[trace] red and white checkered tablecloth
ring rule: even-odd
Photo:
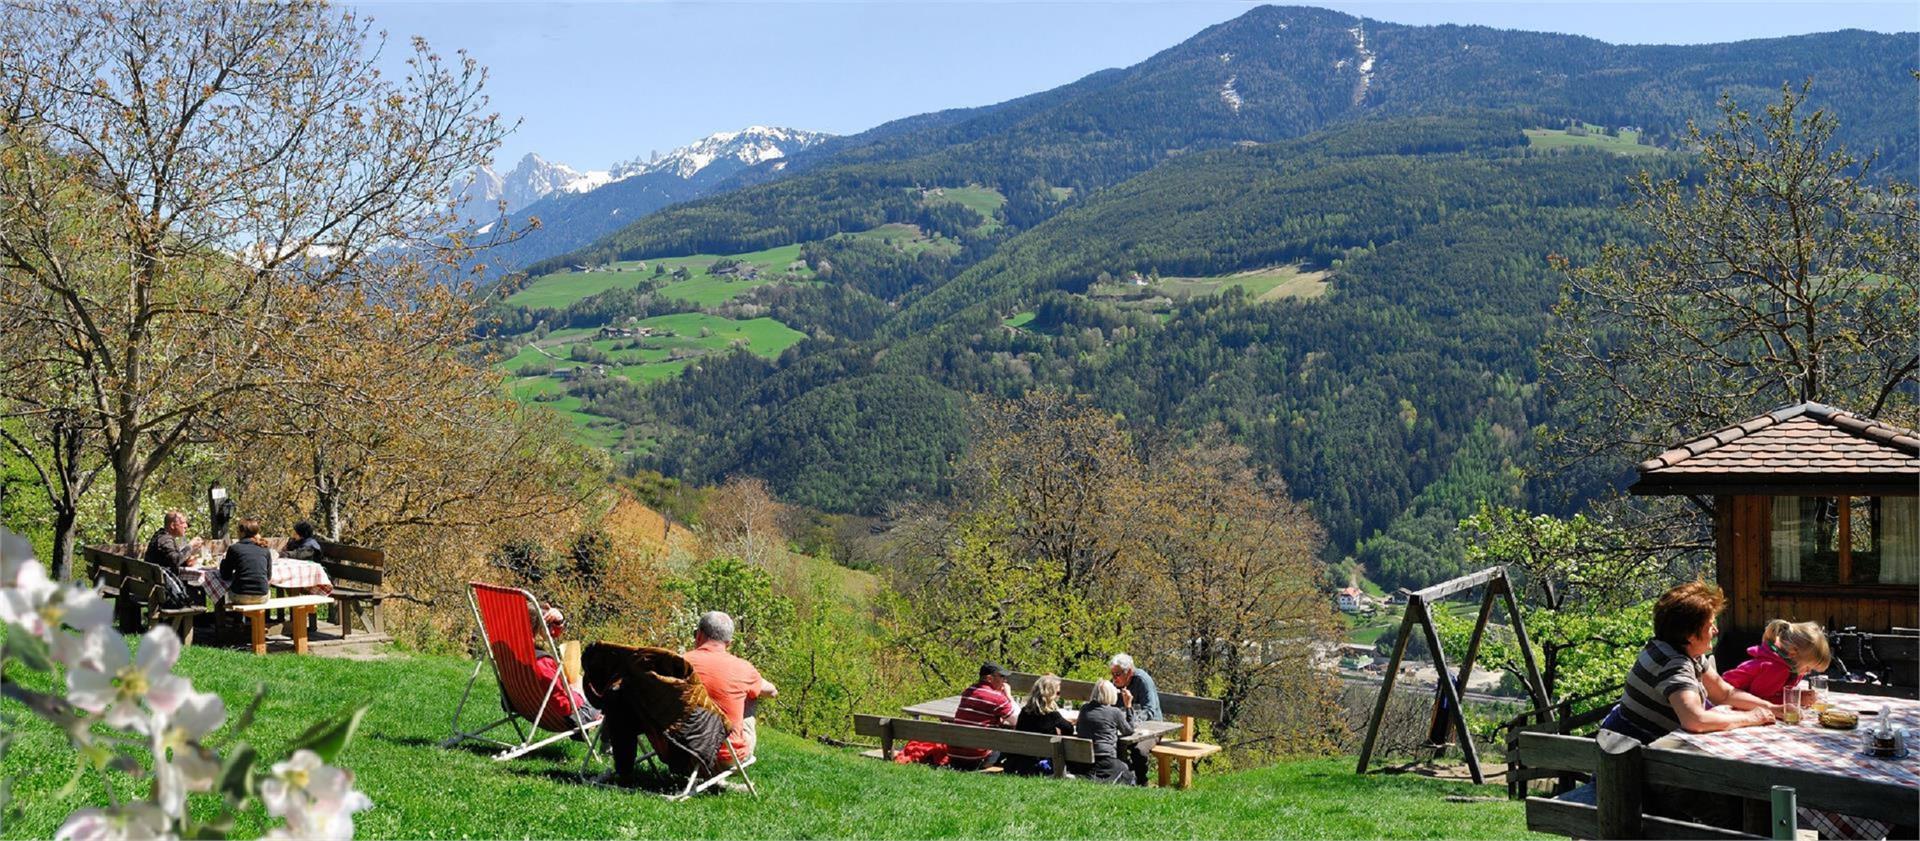
[[[1670,737],[1708,754],[1742,761],[1899,785],[1920,794],[1920,752],[1911,752],[1906,759],[1878,759],[1862,754],[1864,732],[1881,727],[1880,708],[1887,706],[1893,723],[1905,726],[1909,734],[1920,733],[1920,701],[1834,692],[1829,697],[1833,706],[1874,715],[1861,715],[1857,730],[1832,730],[1813,723],[1744,728],[1714,733],[1673,732]],[[1878,822],[1802,808],[1801,821],[1828,838],[1884,838],[1888,827]]]
[[[316,562],[276,557],[272,562],[269,584],[274,588],[318,595],[330,595],[334,588],[325,568]],[[228,583],[219,577],[214,567],[194,567],[182,571],[182,580],[188,584],[204,587],[213,601],[225,601],[228,596]]]

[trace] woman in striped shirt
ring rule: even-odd
[[[1647,643],[1629,673],[1621,699],[1602,723],[1601,728],[1646,744],[1679,729],[1698,734],[1772,723],[1777,709],[1766,701],[1727,683],[1716,670],[1711,652],[1718,629],[1715,617],[1725,606],[1725,598],[1718,588],[1703,582],[1694,582],[1673,588],[1661,596],[1654,608],[1654,638]]]

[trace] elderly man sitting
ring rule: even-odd
[[[734,622],[727,613],[710,610],[699,617],[694,647],[682,655],[726,718],[729,729],[729,751],[723,751],[719,758],[723,766],[736,756],[743,760],[753,753],[757,740],[753,709],[758,699],[776,697],[778,689],[772,682],[764,679],[752,663],[731,653],[729,649],[734,637]]]
[[[1125,653],[1117,653],[1110,658],[1109,667],[1112,682],[1118,690],[1118,705],[1123,709],[1130,724],[1163,719],[1156,683],[1147,671],[1137,667],[1132,657]],[[1158,744],[1159,738],[1153,737],[1136,741],[1124,758],[1132,772],[1132,782],[1143,786],[1147,784],[1152,749]]]

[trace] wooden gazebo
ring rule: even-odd
[[[1639,477],[1629,490],[1639,495],[1685,495],[1714,512],[1717,580],[1729,600],[1716,653],[1724,668],[1741,661],[1769,619],[1814,620],[1835,631],[1851,625],[1866,633],[1920,627],[1920,434],[1816,402],[1782,408],[1690,440],[1637,465]]]

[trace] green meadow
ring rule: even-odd
[[[759,251],[725,255],[704,254],[619,262],[591,271],[566,270],[539,276],[506,299],[507,304],[532,308],[561,308],[590,295],[618,288],[632,288],[656,277],[656,269],[665,269],[660,278],[667,281],[660,291],[662,295],[689,301],[702,306],[714,306],[779,279],[790,272],[798,279],[812,279],[813,272],[800,263],[800,244],[790,244]],[[759,270],[759,277],[752,281],[739,276],[712,275],[710,269],[718,260],[729,258]],[[683,267],[692,275],[687,280],[674,281],[664,277]]]
[[[767,705],[753,777],[759,794],[736,790],[670,803],[656,793],[671,783],[659,775],[643,775],[643,788],[628,789],[585,783],[579,776],[586,747],[565,741],[517,760],[495,762],[486,746],[440,747],[474,662],[454,657],[396,654],[383,659],[349,660],[190,647],[175,671],[225,699],[231,721],[261,686],[267,695],[244,739],[268,762],[281,760],[306,724],[364,703],[371,706],[354,740],[337,758],[375,805],[354,818],[359,838],[1244,838],[1529,838],[1520,804],[1497,798],[1503,789],[1406,775],[1354,775],[1351,757],[1306,759],[1243,772],[1203,765],[1192,790],[1105,786],[1079,781],[968,773],[885,763],[859,755],[860,746],[834,747],[779,731],[777,721],[787,692]],[[50,838],[70,812],[107,802],[101,774],[80,774],[63,735],[9,700],[0,706],[16,727],[0,773],[14,778],[12,803],[22,811],[0,830],[5,838]],[[484,671],[466,711],[477,719],[498,716],[498,689]],[[231,837],[257,837],[268,828],[257,806],[232,826]],[[214,795],[193,794],[187,808],[202,820],[215,815]],[[142,796],[147,784],[114,772],[117,795]],[[236,737],[223,727],[209,741],[223,749]],[[46,675],[30,675],[23,682],[46,686]]]
[[[1530,147],[1541,149],[1592,148],[1623,155],[1645,155],[1658,154],[1664,151],[1656,147],[1639,144],[1638,133],[1622,130],[1615,136],[1605,135],[1603,127],[1588,125],[1588,134],[1582,135],[1569,134],[1566,130],[1540,129],[1528,129],[1524,131]]]
[[[1312,271],[1297,265],[1280,265],[1208,277],[1164,277],[1152,287],[1174,299],[1219,294],[1229,288],[1243,288],[1251,299],[1271,301],[1287,298],[1313,299],[1325,294],[1330,273],[1324,270]]]

